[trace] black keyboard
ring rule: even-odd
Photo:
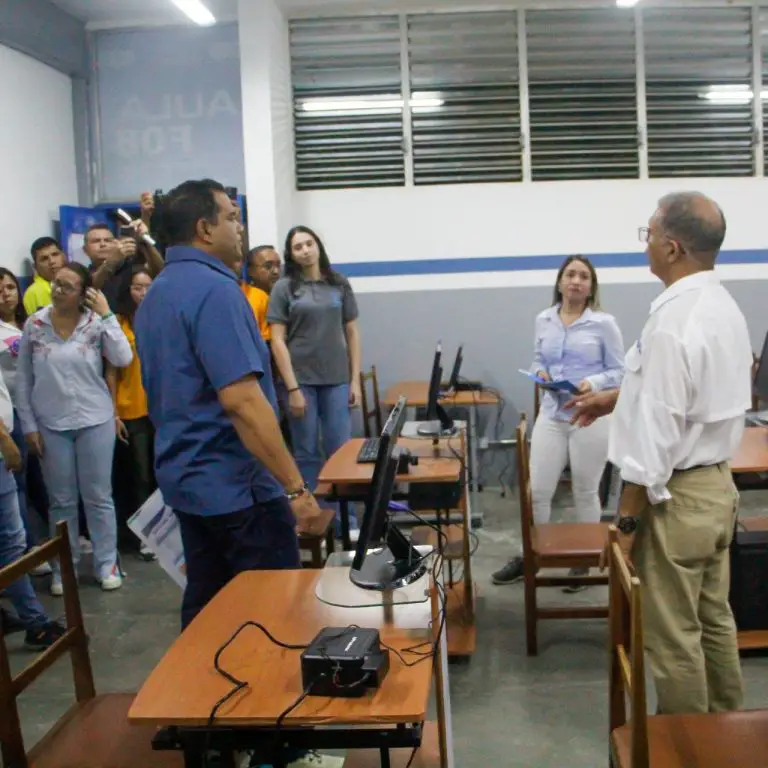
[[[357,464],[375,463],[377,459],[379,450],[380,440],[377,436],[372,438],[366,438],[358,453]]]

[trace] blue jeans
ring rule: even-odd
[[[25,530],[19,509],[16,485],[12,474],[7,470],[4,462],[0,459],[0,568],[7,566],[24,555],[27,545]],[[9,586],[5,593],[12,603],[25,628],[32,631],[38,629],[47,622],[48,618],[34,591],[30,578],[25,575]]]
[[[26,534],[27,546],[31,548],[40,542],[30,522],[27,501],[27,483],[28,451],[18,414],[14,409],[14,427],[11,435],[22,457],[22,467],[14,476],[17,488],[19,510]]]
[[[313,491],[317,485],[320,472],[327,458],[333,454],[351,438],[351,414],[349,406],[349,386],[345,384],[330,386],[302,386],[301,390],[306,401],[305,417],[298,419],[289,415],[289,420],[294,457],[305,481]]]
[[[64,520],[68,525],[73,559],[76,567],[80,556],[79,537],[78,498],[82,497],[88,528],[93,546],[95,575],[99,580],[108,576],[117,563],[117,527],[111,478],[115,441],[115,422],[111,419],[103,424],[75,430],[53,431],[40,426],[44,447],[42,462],[43,471],[50,500],[50,522],[53,533],[57,522]],[[57,570],[58,564],[51,564]]]

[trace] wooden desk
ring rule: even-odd
[[[753,426],[745,429],[740,446],[731,464],[731,470],[734,475],[768,472],[768,427]],[[768,649],[768,629],[764,630],[747,630],[738,632],[739,648],[741,651]],[[764,517],[753,518],[743,517],[739,519],[747,530],[766,530],[768,526],[768,518]]]
[[[463,406],[469,408],[469,451],[469,472],[470,490],[474,493],[475,489],[481,490],[479,474],[477,420],[477,408],[481,406],[498,406],[500,402],[499,398],[496,394],[486,391],[460,391],[440,398],[441,404],[445,406]],[[384,407],[394,407],[399,396],[405,396],[409,407],[424,407],[428,402],[429,381],[403,381],[392,385],[385,391],[382,401]],[[481,517],[474,502],[469,516],[476,514]]]
[[[445,585],[448,600],[447,629],[448,655],[466,657],[474,653],[476,646],[476,627],[474,617],[474,589],[472,579],[469,536],[470,524],[465,490],[460,500],[463,523],[460,527],[462,531],[461,552],[464,563],[462,581]],[[352,549],[348,538],[348,503],[365,499],[373,476],[374,464],[357,464],[357,457],[364,439],[351,439],[326,462],[319,475],[319,483],[331,486],[330,498],[340,502],[342,517],[342,538],[345,549]],[[462,461],[463,441],[461,436],[440,439],[436,445],[430,439],[398,438],[397,446],[406,448],[420,460],[407,474],[396,475],[396,481],[402,483],[435,483],[458,484],[462,478]],[[448,532],[449,539],[456,532]]]
[[[764,629],[742,630],[738,631],[738,643],[740,651],[750,651],[765,650],[768,646],[768,628]],[[739,517],[739,524],[747,531],[768,531],[768,516],[760,516],[758,517]]]
[[[338,609],[322,603],[314,594],[319,572],[311,570],[243,572],[223,588],[177,639],[143,685],[129,712],[130,722],[194,729],[207,725],[212,707],[234,687],[214,669],[214,655],[240,625],[248,621],[259,621],[282,643],[307,645],[324,626],[348,626],[353,612],[361,625],[379,629],[383,642],[400,651],[430,637],[428,630],[406,630],[397,625],[403,610],[414,610],[415,606],[398,606],[393,609],[394,625],[385,622],[383,609]],[[279,717],[302,693],[299,650],[288,650],[275,645],[256,627],[246,629],[220,659],[222,667],[249,685],[222,708],[215,721],[216,728],[267,729],[258,732],[239,730],[240,745],[226,744],[222,748],[245,748],[241,738],[259,740],[259,733],[268,735]],[[356,699],[308,697],[282,721],[280,740],[290,744],[292,736],[320,740],[324,735],[326,749],[344,731],[335,729],[313,732],[299,726],[378,726],[423,723],[426,718],[428,699],[433,678],[433,664],[429,660],[407,668],[395,654],[390,654],[390,669],[380,688]],[[211,731],[211,747],[217,747],[216,738],[233,731]],[[418,607],[429,621],[430,607],[428,602]],[[202,742],[199,729],[194,733],[198,750]],[[382,733],[380,728],[369,733]]]
[[[731,463],[731,469],[734,474],[747,473],[768,472],[768,427],[753,426],[745,429],[741,443],[735,457]]]
[[[456,438],[441,439],[435,447],[430,439],[418,439],[398,438],[397,445],[408,449],[412,455],[420,457],[417,466],[411,466],[409,472],[396,477],[396,482],[415,483],[440,483],[459,482],[461,476],[460,445],[460,440]],[[345,443],[339,450],[330,457],[321,470],[318,482],[336,485],[370,485],[373,476],[374,464],[357,464],[357,456],[364,442],[364,438],[353,438]]]
[[[405,396],[409,406],[422,407],[427,404],[429,381],[403,381],[392,385],[385,392],[381,402],[384,407],[394,407],[400,396]],[[440,402],[444,405],[453,406],[485,406],[498,405],[499,399],[495,394],[485,391],[462,391],[440,398]]]

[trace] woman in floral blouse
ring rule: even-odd
[[[119,589],[122,581],[117,561],[116,520],[112,494],[111,475],[115,441],[114,407],[104,376],[104,359],[116,367],[128,366],[133,358],[130,345],[102,293],[92,288],[90,272],[81,265],[72,262],[58,272],[52,284],[52,305],[39,310],[26,322],[20,347],[17,380],[17,406],[26,440],[31,450],[41,458],[50,501],[51,525],[63,519],[68,522],[73,558],[78,559],[78,496],[82,497],[93,547],[95,576],[104,590]],[[52,595],[62,595],[60,572],[55,566],[51,587]]]

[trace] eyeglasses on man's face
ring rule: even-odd
[[[641,243],[648,244],[650,237],[650,229],[647,227],[640,227],[638,230],[638,236]]]

